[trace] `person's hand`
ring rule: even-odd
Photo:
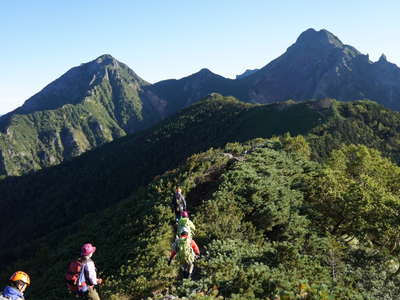
[[[103,283],[103,280],[100,278],[97,279],[97,284],[100,285]]]

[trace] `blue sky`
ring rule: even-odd
[[[264,1],[258,0],[146,0],[116,0],[112,1],[94,0],[18,0],[0,0],[0,46],[1,68],[0,77],[0,114],[6,113],[20,105],[28,98],[72,67],[94,59],[102,54],[108,53],[129,66],[141,77],[150,82],[187,76],[205,67],[216,73],[226,77],[233,77],[248,68],[260,68],[284,52],[296,39],[300,33],[309,28],[329,30],[345,43],[353,46],[363,53],[368,53],[374,62],[384,52],[390,61],[400,65],[400,0],[381,1],[363,0],[335,0],[331,1],[297,0]]]

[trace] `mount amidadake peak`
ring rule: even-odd
[[[363,99],[371,99],[391,109],[400,110],[400,68],[388,61],[384,54],[377,62],[371,62],[368,55],[363,54],[353,47],[342,43],[338,37],[326,30],[308,29],[299,36],[294,44],[287,48],[286,52],[259,70],[252,70],[234,79],[225,78],[205,69],[181,79],[170,79],[150,84],[140,77],[126,65],[107,54],[103,55],[92,61],[73,68],[26,101],[21,107],[5,115],[0,118],[0,174],[9,175],[16,175],[56,164],[119,137],[145,129],[214,92],[227,96],[233,96],[245,102],[258,103],[270,103],[289,100],[300,101],[313,99],[332,98],[343,101]]]

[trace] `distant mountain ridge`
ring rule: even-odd
[[[227,96],[233,96],[245,102],[256,103],[270,103],[288,100],[302,101],[313,99],[333,98],[344,101],[363,99],[371,99],[393,110],[400,110],[400,68],[387,61],[385,54],[376,62],[371,62],[368,56],[361,53],[353,47],[342,43],[336,36],[326,30],[308,29],[299,36],[295,43],[288,48],[286,52],[259,70],[248,70],[236,79],[228,79],[205,69],[184,78],[164,80],[151,85],[141,78],[125,65],[109,55],[103,55],[93,61],[73,68],[26,101],[20,108],[0,117],[0,175],[17,175],[50,166],[71,158],[119,137],[145,129],[214,92]]]

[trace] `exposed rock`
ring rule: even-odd
[[[245,69],[247,70],[243,73],[239,75],[236,75],[236,79],[242,79],[247,77],[257,72],[260,69]]]
[[[379,62],[387,62],[387,58],[385,54],[382,54],[379,59]]]

